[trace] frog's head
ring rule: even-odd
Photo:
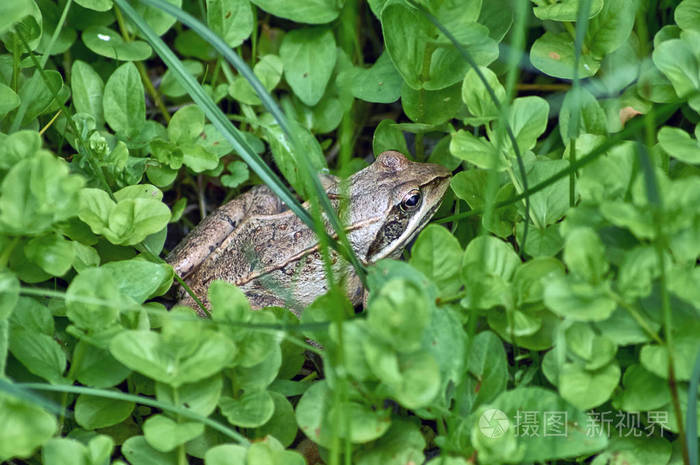
[[[412,162],[399,152],[387,151],[379,155],[373,164],[353,175],[350,180],[351,204],[351,213],[349,237],[354,248],[364,262],[374,262],[383,258],[399,256],[404,248],[428,222],[440,205],[443,196],[449,185],[451,172],[444,167],[436,164]]]

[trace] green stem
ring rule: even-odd
[[[570,207],[575,206],[576,179],[576,170],[571,170],[569,174],[569,203]],[[576,162],[576,139],[571,137],[570,142],[570,163],[573,164]]]
[[[41,67],[44,68],[48,59],[50,55],[51,50],[55,43],[62,29],[67,17],[70,7],[72,4],[72,0],[68,0],[65,5],[62,12],[53,34],[46,49],[46,51],[41,60]]]

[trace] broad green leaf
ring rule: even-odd
[[[61,234],[48,234],[30,240],[25,246],[25,256],[31,261],[53,276],[63,276],[72,266],[75,256],[75,250],[71,241],[66,240]]]
[[[38,116],[55,110],[61,106],[69,97],[69,93],[68,89],[64,84],[61,74],[54,70],[45,70],[42,77],[37,71],[30,79],[25,80],[18,92],[20,99],[24,102],[28,102],[23,120],[23,124],[28,124]],[[55,100],[57,95],[58,101]]]
[[[416,463],[420,463],[425,460],[424,452],[426,441],[418,426],[413,422],[401,419],[394,419],[388,431],[374,443],[372,447],[359,448],[354,463],[358,465],[398,465]]]
[[[582,279],[594,284],[601,282],[605,274],[608,270],[609,266],[605,256],[605,250],[601,240],[593,229],[581,227],[573,230],[567,235],[564,253],[564,260],[572,274]]]
[[[164,287],[167,289],[172,279],[172,274],[171,267],[165,264],[154,263],[141,259],[116,261],[105,264],[100,268],[111,275],[120,292],[133,298],[136,302],[141,303],[155,296],[158,290]]]
[[[467,377],[467,385],[471,387],[473,391],[472,408],[489,403],[495,399],[501,392],[505,390],[508,377],[506,354],[501,340],[493,333],[489,331],[484,331],[476,335],[471,345],[472,350],[469,354],[466,377]]]
[[[559,391],[563,398],[581,410],[586,410],[599,405],[603,403],[609,399],[613,391],[617,387],[620,377],[620,368],[617,362],[613,362],[600,369],[593,371],[586,370],[582,367],[572,363],[565,363],[561,369],[559,375]]]
[[[472,121],[483,123],[497,119],[500,113],[496,105],[492,100],[485,86],[474,70],[470,69],[466,74],[462,84],[462,98],[471,114],[474,118],[469,119]],[[492,89],[499,103],[503,103],[505,99],[505,90],[495,73],[488,68],[484,67],[479,67],[479,69]]]
[[[170,141],[176,144],[180,144],[194,141],[204,131],[205,120],[203,111],[197,105],[188,105],[178,110],[172,117],[168,127],[168,136]]]
[[[138,330],[129,330],[121,333],[114,338],[110,345],[110,351],[115,358],[128,367],[158,381],[169,384],[176,388],[185,383],[191,383],[210,376],[219,371],[228,364],[235,353],[235,347],[229,339],[219,333],[208,333],[194,346],[194,350],[190,350],[185,353],[177,353],[167,342],[163,340],[163,336],[153,332]]]
[[[559,223],[552,224],[541,229],[536,227],[529,227],[524,246],[521,244],[524,232],[524,223],[521,222],[516,224],[515,233],[518,244],[525,249],[525,253],[533,257],[551,257],[556,255],[564,246],[564,240],[561,236],[559,230]]]
[[[35,1],[26,1],[22,0],[15,6],[4,7],[0,12],[10,14],[6,20],[3,16],[3,23],[0,23],[0,29],[3,35],[0,39],[5,43],[6,50],[11,50],[17,44],[21,44],[21,40],[16,31],[20,31],[24,40],[28,43],[30,50],[35,50],[38,46],[40,42],[42,34],[43,16],[41,11]],[[12,26],[13,31],[4,32]]]
[[[700,164],[700,145],[697,140],[692,138],[687,132],[679,128],[664,126],[658,131],[658,138],[660,146],[668,155],[686,163],[695,164]]]
[[[608,364],[615,357],[617,350],[616,344],[609,338],[604,335],[600,335],[596,334],[592,326],[584,323],[574,323],[565,330],[566,345],[569,351],[569,355],[572,359],[582,361],[585,369],[589,371],[596,370]]]
[[[573,22],[577,20],[578,9],[581,7],[582,0],[565,0],[552,4],[545,3],[534,7],[533,11],[536,17],[542,20],[562,21]],[[604,0],[592,0],[589,4],[588,18],[595,17],[603,9]]]
[[[208,416],[215,410],[222,392],[223,382],[222,375],[218,374],[212,377],[206,378],[196,382],[184,384],[177,388],[177,399],[181,405],[203,416]],[[176,405],[172,387],[166,384],[160,383],[156,383],[156,395],[158,400],[167,403]]]
[[[686,381],[690,378],[694,361],[700,348],[700,342],[697,337],[698,325],[691,325],[686,327],[682,328],[681,332],[675,336],[673,348],[674,349],[673,358],[675,376],[677,381]],[[669,373],[669,362],[668,351],[666,347],[655,344],[649,344],[642,347],[639,358],[642,365],[645,369],[658,376],[664,379],[668,379]]]
[[[161,36],[167,32],[175,23],[176,19],[158,8],[150,6],[140,2],[133,5],[133,6],[136,11],[153,30],[157,35]],[[165,0],[166,2],[178,7],[182,7],[182,0]]]
[[[410,352],[419,349],[421,344],[421,337],[430,317],[430,308],[427,299],[422,290],[408,281],[401,279],[395,279],[388,282],[378,290],[378,295],[374,297],[368,309],[368,323],[372,332],[399,352]],[[410,313],[404,310],[409,307],[413,310]]]
[[[168,69],[163,76],[161,83],[158,90],[164,95],[175,98],[185,96],[187,93],[175,76],[175,73]],[[194,77],[200,77],[204,71],[204,66],[201,61],[189,60],[182,60],[182,63],[187,72]]]
[[[671,461],[672,449],[671,443],[663,437],[653,436],[637,426],[633,429],[624,430],[629,427],[622,420],[623,425],[618,428],[619,434],[611,434],[611,442],[604,452],[595,457],[591,465],[621,464],[637,465],[676,464],[682,463],[682,458],[677,462]],[[631,427],[633,420],[627,420]],[[653,423],[646,427],[652,426],[651,432],[653,432]]]
[[[84,444],[74,439],[62,438],[57,437],[50,440],[45,443],[42,448],[42,463],[49,465],[88,465],[87,448]]]
[[[102,56],[122,61],[140,61],[148,59],[152,53],[151,47],[145,42],[137,40],[129,42],[124,41],[121,35],[109,28],[102,26],[91,26],[83,31],[82,35],[82,39],[86,47],[95,53]],[[109,112],[105,111],[106,115]]]
[[[564,216],[569,207],[568,194],[568,180],[563,178],[534,194],[530,198],[530,215],[542,226],[546,226],[554,224]],[[548,179],[553,175],[566,168],[570,163],[566,160],[545,160],[536,160],[527,172],[527,178],[530,186],[536,185]]]
[[[233,463],[246,463],[246,457],[248,450],[245,446],[230,444],[221,444],[208,449],[204,458],[205,465],[227,465]]]
[[[664,42],[654,49],[652,56],[655,65],[666,77],[670,81],[677,96],[681,98],[685,98],[691,93],[700,88],[700,66],[697,58],[692,46],[684,40],[680,39],[672,39]]]
[[[516,269],[521,265],[521,261],[510,244],[491,236],[480,236],[469,243],[465,250],[462,260],[462,267],[473,264],[479,264],[482,273],[501,277],[507,281],[511,280]]]
[[[103,105],[104,83],[102,79],[90,64],[77,59],[73,64],[71,70],[71,87],[73,103],[77,112],[87,113],[95,117],[95,122],[97,127],[101,127],[104,123]]]
[[[323,27],[296,29],[286,34],[280,48],[280,57],[283,63],[285,79],[302,102],[310,106],[316,105],[323,95],[335,66],[337,55],[334,37],[330,29]]]
[[[11,111],[19,106],[21,102],[19,96],[9,87],[2,83],[0,83],[0,117],[4,117]]]
[[[629,37],[635,22],[635,16],[638,3],[634,0],[605,1],[603,7],[599,14],[592,18],[589,22],[584,42],[588,47],[592,56],[599,59],[616,50],[626,42]]]
[[[27,130],[20,130],[10,135],[0,134],[0,168],[7,170],[11,169],[18,162],[23,159],[32,157],[41,149],[43,141],[40,135],[37,131]]]
[[[675,21],[681,29],[688,30],[686,29],[700,31],[700,2],[697,0],[682,0],[676,8],[674,12],[674,17]]]
[[[233,48],[238,47],[242,42],[248,38],[253,30],[253,12],[249,0],[207,0],[207,22],[211,30],[223,39],[229,47]]]
[[[573,79],[574,75],[574,42],[570,35],[566,33],[554,33],[549,31],[535,41],[530,50],[530,59],[534,67],[547,74],[554,77],[566,79]],[[578,73],[579,78],[584,78],[592,76],[597,72],[600,66],[600,61],[593,58],[587,55],[582,55],[579,62]]]
[[[136,67],[133,63],[125,63],[112,73],[105,86],[104,93],[103,108],[106,121],[115,132],[120,133],[128,138],[135,138],[142,129],[145,119],[145,101],[143,85]]]
[[[668,384],[665,380],[644,369],[642,365],[635,364],[628,367],[623,375],[622,382],[624,390],[615,397],[613,401],[615,406],[626,411],[644,411],[658,409],[670,401],[671,396]]]
[[[258,60],[253,69],[254,74],[258,77],[263,85],[268,91],[272,91],[281,80],[283,69],[283,64],[281,59],[276,55],[265,55]],[[228,89],[230,95],[241,102],[250,105],[261,105],[262,103],[259,97],[250,84],[244,77],[239,75],[235,77],[234,81]],[[318,104],[323,105],[325,98]]]
[[[394,150],[405,154],[409,153],[405,137],[403,133],[397,126],[395,122],[391,120],[385,119],[380,122],[375,129],[372,146],[374,154],[378,155],[385,151]]]
[[[258,427],[266,423],[272,416],[274,412],[274,402],[269,392],[264,390],[260,391],[247,392],[238,398],[222,397],[219,401],[219,405],[221,412],[231,424],[242,427],[249,428],[253,428]]]
[[[220,178],[223,185],[230,188],[236,188],[249,179],[250,175],[248,165],[238,159],[228,164],[226,168],[228,173],[224,175]]]
[[[261,438],[270,435],[274,436],[285,447],[289,447],[295,440],[298,430],[294,409],[289,400],[283,395],[273,391],[268,391],[274,402],[274,413],[268,422],[254,430],[254,437]]]
[[[4,2],[0,7],[0,34],[4,34],[8,30],[16,23],[18,22],[28,15],[31,15],[33,10],[32,7],[34,3],[32,0],[15,0],[17,1]]]
[[[44,334],[36,334],[25,329],[21,328],[14,328],[10,333],[10,351],[24,366],[28,370],[32,373],[45,379],[53,384],[57,384],[61,382],[63,373],[66,367],[66,357],[60,345],[51,336]]]
[[[400,76],[387,53],[383,52],[374,64],[369,69],[356,69],[353,75],[351,91],[354,97],[365,101],[377,103],[391,103],[395,101],[399,98],[401,91],[402,80]]]
[[[15,275],[8,270],[4,270],[0,271],[0,321],[7,319],[12,313],[19,299],[19,293],[20,285],[18,280]]]
[[[334,0],[287,0],[283,2],[276,0],[252,0],[250,1],[263,10],[273,15],[300,23],[315,24],[324,24],[333,21],[338,15],[342,7],[342,3]]]
[[[155,449],[161,452],[169,452],[178,446],[199,436],[204,432],[204,425],[200,423],[190,422],[177,423],[163,414],[158,414],[150,417],[146,420],[143,426],[144,436],[147,442]]]
[[[544,257],[539,258],[535,258],[526,262],[516,270],[513,279],[513,284],[516,291],[518,302],[522,304],[538,302],[543,299],[544,288],[548,280],[552,277],[558,275],[562,275],[564,271],[564,265],[558,260],[554,258]]]
[[[516,98],[510,108],[510,112],[508,118],[510,125],[519,147],[521,154],[526,151],[532,149],[535,145],[539,136],[543,134],[546,128],[549,114],[549,105],[547,101],[540,97],[534,96]],[[505,138],[505,144],[500,147],[508,147],[511,139]]]
[[[56,418],[39,407],[35,403],[15,397],[5,393],[0,393],[0,409],[3,413],[3,420],[0,424],[0,460],[4,461],[14,458],[28,458],[34,453],[35,449],[43,444],[55,434],[58,428]]]
[[[77,399],[74,409],[76,422],[82,427],[89,430],[108,427],[120,423],[130,416],[136,405],[132,402],[98,397],[85,394],[80,394]]]
[[[432,91],[423,89],[415,90],[409,86],[404,84],[401,88],[401,102],[405,113],[413,122],[438,125],[446,122],[454,117],[462,105],[460,97],[460,86],[458,84],[439,90]]]
[[[116,284],[108,272],[99,268],[88,268],[74,278],[68,288],[66,295],[66,304],[67,308],[66,315],[78,328],[97,331],[106,329],[116,321],[121,309],[125,309],[128,303],[124,301],[124,296],[118,290]]]
[[[461,285],[459,278],[462,250],[458,240],[445,228],[437,225],[429,225],[420,233],[411,250],[410,264],[422,272],[438,286],[444,293],[456,292]]]
[[[475,209],[479,209],[483,207],[487,185],[488,173],[486,170],[470,169],[469,170],[461,171],[454,175],[451,180],[451,189],[457,197],[467,202],[470,208]]]
[[[559,128],[562,140],[566,141],[569,139],[578,137],[582,134],[598,134],[603,135],[607,134],[607,121],[605,113],[598,102],[592,94],[584,88],[577,88],[575,93],[573,89],[566,94],[559,116]],[[579,115],[577,120],[572,120],[575,115]]]
[[[121,383],[132,372],[129,369],[115,359],[107,350],[90,345],[81,339],[76,345],[73,353],[73,357],[71,370],[78,381],[87,386],[97,388],[106,388],[115,386]]]
[[[544,295],[544,303],[551,311],[560,316],[566,317],[576,321],[602,321],[607,319],[615,309],[617,305],[608,294],[607,287],[605,283],[594,286],[586,282],[575,279],[571,276],[556,276],[546,283]]]
[[[166,453],[157,451],[149,445],[144,436],[132,436],[123,443],[121,447],[122,454],[126,457],[130,464],[135,465],[175,465],[178,463],[177,458],[177,453],[174,451]]]
[[[38,235],[48,230],[54,222],[62,221],[76,215],[77,209],[78,192],[84,184],[83,178],[77,175],[69,174],[68,164],[47,152],[42,151],[30,158],[25,158],[14,165],[7,174],[0,188],[0,231],[24,235]]]
[[[85,8],[97,11],[107,11],[111,9],[113,5],[111,0],[76,0],[76,3]]]
[[[458,130],[452,137],[450,144],[450,153],[457,158],[470,162],[480,168],[489,169],[495,168],[501,171],[505,169],[505,164],[498,154],[495,147],[487,140],[483,137],[474,136],[471,132],[464,130]]]

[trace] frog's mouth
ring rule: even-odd
[[[367,262],[372,263],[385,258],[398,258],[406,247],[419,233],[424,228],[441,205],[443,196],[449,185],[449,176],[436,178],[429,183],[421,187],[424,194],[424,201],[419,209],[409,216],[400,210],[400,206],[396,206],[390,211],[385,225],[376,236],[367,253]]]

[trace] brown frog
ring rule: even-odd
[[[253,308],[283,305],[299,315],[305,306],[327,291],[327,283],[318,240],[315,234],[265,186],[258,186],[225,204],[203,220],[171,253],[166,259],[208,308],[207,292],[210,282],[219,279],[233,283],[247,295]],[[366,265],[386,257],[397,258],[405,247],[427,223],[439,206],[450,181],[450,172],[440,165],[412,162],[399,152],[390,151],[380,154],[374,163],[353,175],[345,183],[332,176],[326,176],[323,181],[329,198],[335,209],[346,203],[346,212],[340,214],[351,246],[361,261]],[[362,302],[363,287],[351,266],[335,252],[331,252],[334,271],[344,278],[347,295],[355,305]],[[178,294],[180,304],[196,307],[191,297],[180,287]]]

